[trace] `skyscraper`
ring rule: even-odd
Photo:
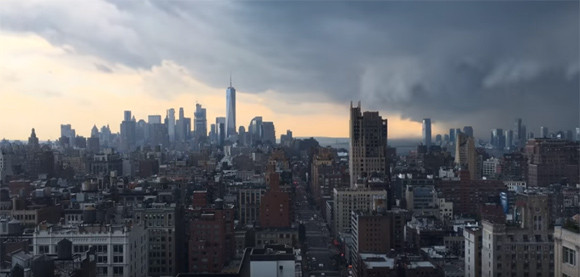
[[[525,131],[521,129],[523,127],[521,118],[516,118],[515,122],[514,123],[513,138],[513,142],[514,146],[520,147],[523,146],[523,143],[525,139]]]
[[[351,101],[350,114],[350,147],[349,151],[350,157],[349,165],[350,177],[350,186],[355,188],[358,178],[367,176],[373,173],[377,173],[388,174],[387,147],[387,119],[383,119],[378,112],[368,112],[361,113],[360,101],[357,107],[353,107]]]
[[[474,133],[473,128],[472,126],[464,126],[463,131],[463,133],[467,135],[467,136],[474,137]]]
[[[179,113],[179,119],[177,119],[175,127],[175,132],[176,140],[181,142],[188,141],[190,138],[191,126],[191,118],[185,117],[185,113],[183,108],[181,107],[180,106]]]
[[[269,142],[270,143],[274,145],[276,144],[275,128],[273,122],[269,122],[265,121],[262,124],[262,129],[263,133],[262,142],[267,143]]]
[[[548,132],[549,132],[547,127],[541,126],[540,129],[540,137],[543,138],[547,138],[548,136]]]
[[[226,138],[226,118],[224,117],[217,117],[216,120],[216,134],[217,144],[221,146],[223,146],[224,143]]]
[[[470,174],[470,178],[473,180],[477,179],[478,174],[477,169],[476,151],[474,142],[474,138],[465,134],[459,134],[455,137],[457,138],[456,147],[455,161],[460,167],[464,169],[468,169]]]
[[[172,108],[167,110],[166,121],[169,138],[170,143],[175,141],[175,110]]]
[[[255,116],[251,121],[249,126],[248,127],[248,132],[250,143],[250,144],[254,144],[257,142],[262,140],[263,134],[262,117],[260,116]]]
[[[134,145],[136,140],[135,131],[136,123],[131,117],[131,111],[124,111],[124,119],[121,124],[120,128],[121,132],[121,151],[126,152],[131,151]]]
[[[212,144],[217,143],[217,133],[216,124],[211,124],[210,127],[209,137],[210,141]]]
[[[99,131],[97,127],[96,126],[95,124],[91,130],[91,137],[98,137],[99,135]]]
[[[423,144],[427,147],[427,151],[429,151],[431,144],[431,122],[430,118],[425,118],[424,120],[423,118],[422,130]]]
[[[231,82],[231,77],[230,79],[230,85],[226,91],[226,122],[225,126],[226,130],[225,138],[229,137],[236,134],[236,91]]]
[[[74,128],[73,130],[71,124],[61,124],[61,135],[60,139],[62,143],[63,139],[61,138],[65,138],[68,140],[68,144],[72,145],[74,140],[76,136],[76,132]],[[130,110],[129,113],[130,115]]]
[[[153,146],[157,146],[161,144],[167,144],[168,136],[168,131],[166,126],[161,123],[161,115],[148,115],[148,119],[146,135],[146,139],[148,144]]]
[[[194,135],[197,143],[198,142],[205,142],[207,135],[207,126],[206,109],[201,107],[203,106],[199,104],[196,104],[196,109],[194,115]]]
[[[38,150],[40,146],[39,145],[39,140],[36,135],[35,130],[36,129],[32,128],[30,137],[28,139],[28,148],[32,150]]]
[[[499,128],[497,129],[492,129],[491,134],[491,138],[490,142],[493,147],[502,151],[505,146],[505,140],[504,133],[503,129]]]
[[[506,130],[504,131],[505,141],[505,148],[508,149],[513,149],[513,130],[509,129],[511,130]]]
[[[455,130],[456,129],[452,128],[449,131],[449,140],[451,143],[455,143]]]

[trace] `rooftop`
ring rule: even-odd
[[[562,228],[572,232],[580,234],[580,223],[573,220],[568,220],[563,223]]]
[[[361,259],[365,264],[368,269],[389,267],[388,268],[394,269],[395,260],[392,258],[388,258],[386,255],[382,254],[378,254],[362,253],[358,255],[360,255]]]
[[[434,268],[436,267],[430,262],[426,261],[411,261],[409,265],[408,264],[408,268],[414,269],[415,268],[423,268],[427,267]]]

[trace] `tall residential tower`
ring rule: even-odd
[[[355,188],[357,180],[361,177],[366,177],[373,173],[377,173],[388,174],[387,147],[387,119],[383,119],[378,112],[372,112],[368,111],[361,113],[360,101],[357,107],[353,107],[351,101],[350,114],[350,126],[349,130],[350,134],[350,160],[349,164],[350,178],[350,186]]]

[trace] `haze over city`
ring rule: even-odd
[[[184,107],[187,116],[192,117],[196,102],[204,106],[210,119],[225,115],[224,96],[230,74],[238,91],[238,124],[245,125],[257,114],[275,122],[279,134],[290,128],[296,136],[348,137],[348,102],[361,100],[365,109],[378,111],[389,120],[389,138],[420,138],[421,118],[433,119],[433,133],[445,133],[448,128],[475,125],[475,136],[487,137],[490,129],[510,127],[515,117],[530,122],[529,131],[546,125],[555,130],[568,130],[578,126],[579,102],[579,31],[578,1],[547,2],[384,2],[224,1],[153,1],[149,2],[96,0],[73,6],[70,1],[5,1],[0,8],[0,88],[0,138],[27,139],[33,126],[41,139],[59,139],[59,124],[71,124],[79,134],[87,136],[92,126],[110,125],[113,132],[118,132],[123,110],[131,110],[138,120],[152,114],[164,114],[167,109]]]

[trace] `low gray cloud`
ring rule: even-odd
[[[96,63],[97,64],[94,64],[96,69],[102,72],[108,73],[112,73],[114,71],[111,68],[105,65]]]
[[[157,66],[164,60],[171,60],[186,67],[192,76],[215,87],[227,86],[229,72],[233,73],[235,86],[246,92],[257,93],[272,90],[287,94],[288,102],[311,101],[345,102],[362,99],[364,108],[396,113],[416,121],[428,116],[445,127],[459,124],[476,126],[476,133],[483,137],[491,127],[511,127],[514,117],[523,117],[531,130],[541,125],[565,129],[578,126],[579,112],[579,26],[578,1],[540,2],[377,2],[235,1],[110,1],[85,1],[81,7],[73,6],[70,1],[46,1],[35,3],[20,1],[4,3],[0,10],[1,28],[17,32],[36,32],[56,45],[71,45],[79,52],[98,56],[116,63],[147,69]],[[307,93],[317,93],[316,97],[303,98]]]

